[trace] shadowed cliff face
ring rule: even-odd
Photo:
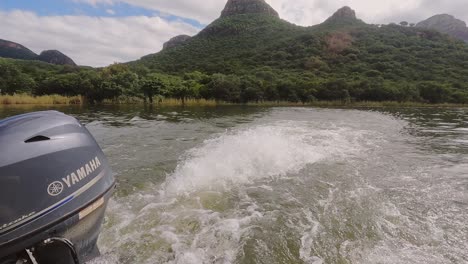
[[[163,50],[164,50],[176,47],[184,43],[190,39],[191,39],[191,37],[187,35],[180,35],[172,38],[163,45]]]
[[[0,47],[10,48],[19,49],[26,49],[25,47],[19,44],[12,42],[1,40],[0,41]]]
[[[5,40],[0,40],[0,57],[5,58],[17,59],[28,60],[37,60],[53,64],[60,65],[67,65],[76,66],[75,62],[70,58],[59,51],[55,50],[50,50],[44,51],[39,55],[30,50],[22,45],[17,43]]]
[[[55,50],[46,50],[48,51],[43,51],[37,58],[38,60],[53,64],[60,65],[67,65],[76,66],[75,62],[70,58],[59,51]]]
[[[468,42],[468,28],[465,22],[447,14],[442,14],[440,15],[436,15],[428,19],[421,22],[416,25],[418,27],[436,30],[447,34],[451,36]]]
[[[325,25],[334,24],[344,25],[365,24],[364,22],[356,17],[356,13],[354,10],[347,6],[346,6],[339,9],[330,17],[321,25]]]
[[[341,8],[334,13],[331,18],[341,18],[352,19],[356,19],[356,14],[354,10],[347,6]]]
[[[221,17],[225,17],[230,16],[242,14],[252,14],[256,13],[263,14],[267,14],[272,16],[279,17],[279,14],[269,5],[263,0],[229,0],[226,5],[222,12]]]
[[[0,40],[0,57],[18,59],[34,59],[37,55],[33,52],[20,44],[5,40]]]

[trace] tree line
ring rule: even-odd
[[[101,69],[55,66],[35,67],[12,60],[0,60],[0,89],[2,94],[27,93],[33,95],[41,95],[56,94],[67,96],[82,95],[88,103],[100,103],[106,100],[116,100],[123,98],[138,98],[150,104],[162,97],[178,98],[183,102],[187,99],[208,99],[236,103],[242,103],[268,101],[283,101],[309,103],[318,100],[340,100],[344,102],[359,101],[397,101],[401,102],[410,101],[434,103],[468,103],[468,93],[466,87],[456,87],[456,84],[431,81],[423,81],[411,82],[385,79],[378,74],[373,74],[348,76],[342,75],[319,77],[312,73],[302,72],[295,73],[280,71],[267,67],[263,67],[244,75],[215,73],[211,75],[196,71],[178,75],[172,75],[155,72],[141,66],[130,66],[126,64],[115,64]]]

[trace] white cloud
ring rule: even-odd
[[[43,50],[50,49],[58,49],[72,58],[80,65],[103,66],[116,62],[124,62],[137,59],[144,55],[157,52],[162,48],[162,44],[172,37],[181,34],[195,35],[200,29],[182,21],[170,21],[164,17],[168,14],[193,19],[203,23],[209,23],[218,17],[225,4],[226,0],[206,0],[202,3],[196,0],[70,0],[76,2],[84,2],[98,8],[105,7],[110,14],[115,10],[111,5],[122,1],[137,6],[141,6],[155,11],[156,15],[152,17],[141,16],[123,17],[111,17],[101,18],[82,15],[78,16],[39,16],[34,13],[19,10],[6,12],[0,10],[0,23],[2,27],[1,38],[21,43],[38,53]],[[435,14],[448,13],[468,22],[468,13],[466,13],[466,0],[394,0],[390,1],[350,0],[297,0],[293,1],[281,0],[267,0],[280,14],[282,18],[294,23],[302,25],[313,25],[322,22],[340,7],[347,5],[356,10],[358,17],[369,23],[385,23],[402,21],[417,22]]]
[[[163,43],[172,37],[181,34],[195,35],[199,30],[191,25],[179,21],[171,22],[159,17],[146,17],[142,16],[118,18],[110,17],[103,18],[83,16],[39,16],[31,12],[20,11],[5,12],[0,11],[0,23],[2,27],[0,38],[20,43],[38,53],[44,50],[56,49],[71,57],[78,65],[105,66],[115,62],[125,62],[137,59],[148,54],[158,52],[162,47]]]
[[[109,15],[114,15],[117,13],[112,9],[106,9],[106,13],[111,14]]]
[[[314,25],[322,22],[332,15],[335,11],[344,6],[349,6],[355,10],[356,10],[358,17],[369,23],[383,23],[387,15],[401,12],[405,10],[412,9],[418,6],[421,0],[404,0],[382,1],[356,0],[337,0],[333,1],[321,0],[295,0],[292,4],[284,0],[268,0],[268,2],[279,12],[281,17],[291,22],[301,25]]]
[[[432,16],[436,14],[450,14],[468,23],[467,0],[421,0],[419,6],[415,8],[411,9],[406,9],[399,13],[387,14],[386,21],[398,22],[404,20],[412,22],[418,22],[422,20]]]
[[[91,5],[95,7],[97,7],[98,4],[102,4],[111,5],[116,1],[112,0],[72,0],[73,2],[78,3],[86,3]]]
[[[225,1],[219,0],[204,0],[202,3],[198,0],[130,0],[72,0],[75,2],[81,2],[96,6],[99,4],[106,5],[111,5],[119,2],[123,2],[132,5],[173,15],[198,21],[201,23],[208,24],[219,16],[225,4]]]
[[[398,22],[401,20],[406,20],[417,22],[436,14],[445,13],[453,14],[455,16],[468,22],[468,14],[466,11],[466,4],[467,0],[389,0],[385,1],[373,0],[294,0],[265,0],[270,4],[279,12],[282,18],[296,24],[309,26],[320,23],[330,16],[340,7],[347,5],[356,10],[359,17],[369,23],[381,23]],[[120,2],[124,2],[133,5],[164,12],[177,16],[196,20],[202,23],[207,24],[219,16],[227,0],[205,0],[201,2],[198,0],[93,0],[73,0],[78,1],[87,2],[95,5],[99,3],[106,4]]]

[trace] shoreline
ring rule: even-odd
[[[184,100],[172,98],[166,98],[151,104],[154,106],[171,107],[169,106],[190,107],[206,107],[229,106],[275,107],[322,107],[359,108],[383,108],[387,107],[410,108],[467,108],[468,104],[454,104],[450,103],[432,104],[420,102],[374,101],[349,102],[339,101],[317,101],[306,103],[297,102],[269,101],[242,103],[234,103],[202,99],[188,99]],[[69,97],[57,95],[34,96],[19,94],[13,95],[0,95],[0,107],[4,108],[7,107],[36,106],[41,107],[80,106],[88,106],[82,96],[75,96]],[[107,100],[98,105],[118,106],[119,105],[152,105],[135,98],[122,98],[115,100]]]

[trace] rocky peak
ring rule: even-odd
[[[221,17],[225,17],[242,14],[265,14],[277,17],[280,15],[267,3],[263,0],[228,0],[227,4],[222,12]]]
[[[343,26],[350,25],[361,24],[365,24],[364,22],[356,17],[356,13],[354,10],[347,6],[346,6],[339,9],[329,18],[324,22],[324,24],[328,24],[345,25]]]
[[[0,39],[0,57],[18,59],[33,59],[38,55],[33,52],[27,48],[20,44],[13,42],[5,40]]]
[[[439,14],[441,15],[436,15],[432,17],[417,24],[417,26],[422,27],[438,27],[457,28],[466,28],[467,26],[465,22],[454,17],[454,16],[447,14]]]
[[[191,37],[187,35],[180,35],[175,37],[174,37],[170,39],[170,40],[163,44],[163,50],[164,50],[176,47],[184,43],[190,39],[191,39]]]
[[[454,16],[446,14],[439,14],[441,15],[436,15],[432,17],[417,24],[416,27],[431,29],[433,29],[460,39],[468,43],[468,28],[465,22],[454,17]]]
[[[346,6],[339,9],[330,17],[324,22],[327,23],[353,23],[361,20],[356,18],[356,11],[355,11],[348,6]]]
[[[339,9],[330,17],[326,20],[325,21],[325,22],[321,24],[325,26],[340,27],[357,26],[365,25],[366,23],[358,18],[356,16],[356,11],[347,6],[346,6]]]
[[[0,47],[6,48],[21,49],[26,49],[25,47],[17,43],[12,42],[4,40],[0,40]]]
[[[60,65],[67,65],[76,66],[75,62],[70,58],[64,54],[59,51],[55,50],[46,50],[48,51],[43,51],[37,58],[38,60],[53,64]]]
[[[62,65],[69,65],[76,66],[75,62],[67,56],[60,52],[56,50],[50,50],[44,51],[39,55],[38,55],[22,45],[17,43],[5,40],[0,39],[0,57],[7,58],[29,60],[37,60],[53,64]]]
[[[333,14],[331,18],[352,19],[357,19],[356,17],[356,13],[354,10],[347,6],[345,6],[339,9]]]

